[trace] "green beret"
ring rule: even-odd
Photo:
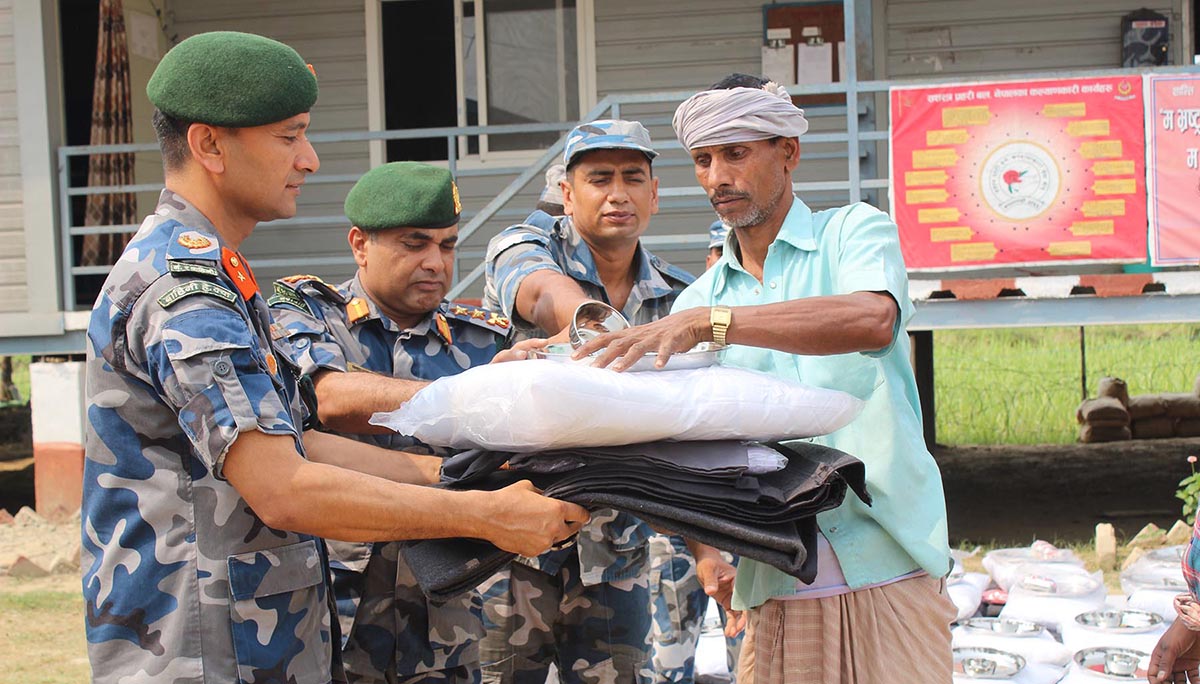
[[[345,214],[352,224],[365,231],[370,231],[401,227],[446,228],[457,223],[461,212],[461,204],[457,187],[448,169],[415,162],[393,162],[374,168],[361,177],[349,192],[344,205]]]
[[[187,38],[169,51],[158,64],[147,85],[148,99],[162,112],[178,120],[235,128],[259,126],[281,121],[310,110],[317,98],[318,90],[315,73],[293,48],[277,41],[253,34],[235,32],[209,32]]]

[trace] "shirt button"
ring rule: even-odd
[[[232,369],[230,363],[222,359],[214,363],[213,370],[215,374],[224,376],[229,374]]]
[[[755,295],[759,295],[761,292],[762,291],[758,288],[756,288],[752,291]]]
[[[838,529],[837,526],[831,526],[829,530],[830,533],[836,533]]]
[[[776,281],[771,281],[769,285],[771,289],[776,289],[777,285]]]

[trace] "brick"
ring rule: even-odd
[[[16,578],[35,578],[47,576],[50,572],[25,556],[19,556],[8,569],[8,576]]]

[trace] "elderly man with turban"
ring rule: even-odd
[[[896,225],[886,214],[864,203],[815,212],[792,193],[791,176],[800,161],[799,137],[808,129],[807,121],[782,88],[758,78],[735,75],[683,102],[672,121],[679,140],[692,156],[697,177],[722,221],[731,228],[721,260],[678,297],[670,316],[647,325],[600,337],[577,351],[579,356],[601,350],[597,363],[623,369],[647,352],[658,352],[659,363],[706,340],[730,345],[723,361],[812,385],[851,392],[867,400],[865,410],[850,426],[815,440],[863,459],[873,506],[850,496],[839,508],[819,515],[818,578],[810,586],[758,562],[743,559],[733,582],[732,609],[750,611],[738,676],[739,684],[782,684],[788,682],[923,684],[951,681],[952,661],[949,628],[954,612],[943,579],[950,569],[944,497],[938,468],[923,442],[921,417],[905,327],[912,311]]]

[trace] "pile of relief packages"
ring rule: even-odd
[[[691,369],[618,373],[578,363],[543,359],[483,366],[437,380],[396,411],[378,414],[371,421],[431,445],[463,450],[445,461],[441,486],[462,489],[496,489],[526,478],[547,493],[597,511],[589,528],[604,523],[607,508],[633,513],[651,524],[772,565],[808,582],[816,576],[815,515],[840,505],[848,494],[869,505],[864,464],[855,457],[805,440],[845,427],[863,408],[862,400],[846,393],[810,387],[752,371],[715,365]],[[982,559],[988,574],[963,572],[964,552],[957,552],[947,589],[959,612],[953,632],[956,683],[986,679],[1031,684],[1145,681],[1149,653],[1174,617],[1173,599],[1185,590],[1180,569],[1183,546],[1151,551],[1121,572],[1122,597],[1108,596],[1100,573],[1089,573],[1075,553],[1038,541],[1030,547],[994,550]],[[484,541],[459,539],[410,542],[403,551],[426,595],[445,600],[476,585],[514,558]]]
[[[1146,681],[1149,654],[1176,615],[1172,601],[1187,590],[1180,569],[1184,545],[1151,550],[1126,567],[1120,574],[1122,595],[1107,595],[1101,572],[1089,573],[1074,552],[1039,541],[1029,547],[1000,549],[987,553],[982,560],[987,573],[964,573],[962,561],[967,554],[955,551],[955,566],[948,581],[948,591],[958,610],[958,621],[952,632],[955,657],[955,682],[999,680],[1025,684],[1077,684]]]
[[[847,394],[784,381],[767,374],[717,365],[714,352],[709,363],[677,370],[613,371],[563,359],[539,359],[482,366],[433,382],[395,412],[374,415],[372,421],[430,445],[462,450],[443,463],[441,487],[492,491],[526,478],[548,495],[582,505],[595,513],[579,536],[596,536],[598,528],[617,511],[631,513],[651,525],[774,566],[810,583],[816,576],[816,514],[839,506],[849,493],[868,503],[863,463],[852,455],[798,439],[827,434],[846,425],[862,410],[863,401]],[[412,542],[402,549],[425,594],[441,601],[475,586],[515,557],[481,540],[455,539]],[[581,559],[591,546],[580,545]]]

